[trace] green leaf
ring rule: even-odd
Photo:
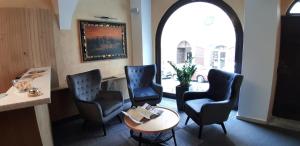
[[[169,61],[168,62],[171,66],[176,72],[178,81],[180,82],[180,85],[184,85],[185,86],[190,84],[191,80],[191,79],[193,75],[196,71],[197,69],[196,65],[192,64],[192,59],[194,58],[188,58],[190,59],[186,60],[184,65],[180,68],[176,66],[173,62]]]

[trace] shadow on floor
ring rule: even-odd
[[[297,132],[269,126],[250,123],[235,119],[236,112],[232,111],[228,120],[225,124],[228,133],[226,136],[223,132],[221,126],[217,125],[209,125],[204,127],[201,140],[197,138],[199,128],[191,119],[187,126],[183,125],[186,119],[186,114],[183,112],[179,112],[180,116],[180,122],[175,130],[177,142],[177,146],[254,146],[300,146],[300,133]],[[54,141],[56,146],[135,146],[139,144],[130,137],[129,130],[124,123],[120,124],[117,117],[107,124],[107,136],[103,137],[101,126],[89,126],[86,128],[82,128],[83,119],[75,118],[74,119],[53,125],[53,129]],[[176,104],[175,100],[163,98],[163,100],[160,105],[171,109],[176,110]],[[169,141],[160,145],[174,145],[173,140],[169,140]]]

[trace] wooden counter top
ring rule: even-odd
[[[42,74],[42,76],[36,78],[31,81],[32,87],[36,87],[37,88],[41,91],[42,95],[35,97],[28,97],[27,92],[20,93],[16,88],[12,86],[6,93],[9,94],[5,97],[0,98],[0,112],[5,111],[17,109],[34,106],[44,104],[50,103],[51,101],[50,95],[51,73],[51,67],[44,67],[40,68],[33,68],[27,71],[22,77],[22,78],[30,74],[28,72],[40,70],[45,70],[45,72],[39,74]]]

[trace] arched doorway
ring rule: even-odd
[[[177,64],[184,63],[187,58],[192,57],[192,52],[191,48],[192,49],[190,44],[186,41],[182,41],[178,44],[177,48],[177,52],[176,55],[177,53],[176,57],[177,55],[177,60],[176,62]]]
[[[189,55],[194,58],[193,61],[197,66],[197,72],[192,79],[200,84],[206,80],[207,73],[210,68],[215,68],[222,69],[227,71],[241,73],[243,37],[243,33],[241,24],[236,14],[229,5],[222,1],[218,1],[214,0],[210,1],[204,0],[186,0],[184,1],[178,1],[171,6],[163,16],[158,26],[156,34],[156,61],[158,73],[156,78],[158,83],[162,84],[166,92],[165,96],[174,96],[176,83],[176,79],[164,78],[161,77],[161,73],[166,72],[172,72],[172,70],[167,63],[168,61],[177,62],[178,64],[182,63],[182,59],[186,59],[187,56],[180,55],[180,53]],[[183,40],[188,40],[190,51],[183,47],[178,47],[180,43],[183,43]],[[170,85],[174,85],[171,88]],[[167,85],[165,88],[164,84]]]

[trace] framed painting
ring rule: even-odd
[[[82,54],[82,59],[84,62],[86,61],[103,60],[108,59],[127,58],[127,54],[126,33],[126,23],[104,22],[80,20],[79,21],[81,46]]]

